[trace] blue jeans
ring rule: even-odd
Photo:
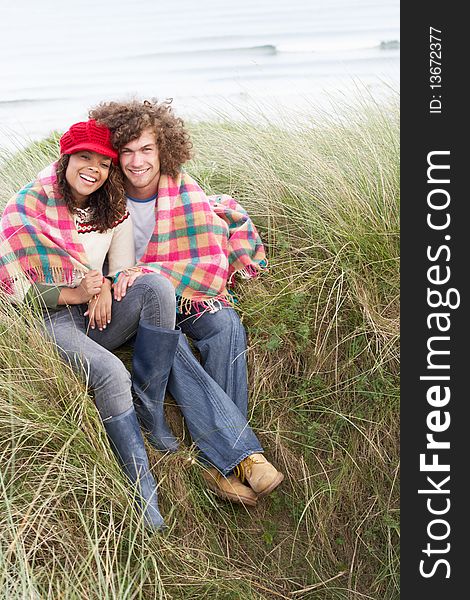
[[[94,391],[97,407],[103,419],[123,413],[132,406],[131,376],[120,359],[111,352],[133,337],[141,320],[160,327],[173,328],[175,316],[175,304],[174,289],[166,279],[159,275],[149,274],[138,278],[120,302],[113,301],[111,322],[103,332],[98,329],[87,331],[88,319],[82,315],[86,310],[86,305],[65,307],[45,315],[45,328],[53,338],[64,358],[83,376]],[[262,452],[260,444],[247,422],[245,417],[224,391],[207,373],[193,354],[185,338],[181,335],[169,381],[168,389],[180,407],[193,440],[203,454],[206,460],[224,474],[228,474],[242,459],[253,453]]]
[[[245,330],[236,311],[231,308],[224,308],[214,313],[206,312],[199,315],[177,315],[176,323],[181,329],[193,342],[200,354],[203,368],[231,399],[243,415],[247,418],[248,396],[248,384],[246,355],[247,345]]]
[[[240,461],[254,453],[262,453],[263,449],[247,421],[246,417],[218,384],[208,374],[194,355],[184,335],[181,335],[176,351],[167,389],[177,403],[183,414],[192,439],[200,450],[203,461],[214,465],[225,475],[229,474]]]
[[[240,462],[238,450],[245,447],[243,458],[253,453],[263,452],[262,448],[247,422],[248,391],[246,353],[246,333],[236,311],[230,308],[223,308],[214,313],[206,312],[201,314],[177,315],[177,324],[185,334],[192,339],[201,356],[201,363],[196,359],[188,343],[182,336],[176,352],[173,366],[168,385],[168,390],[182,410],[192,437],[202,452],[201,459],[214,465],[215,455],[222,447],[226,457],[227,451],[224,445],[225,440],[219,438],[220,420],[228,420],[233,431],[233,460],[222,469],[223,474],[227,474]],[[201,402],[199,407],[206,412],[197,417],[193,401],[195,389],[204,388],[207,399],[206,403]],[[210,430],[206,427],[194,432],[192,426],[199,418],[210,423]],[[185,410],[189,410],[191,414],[186,417]],[[195,386],[195,381],[199,381],[199,386]],[[192,398],[189,404],[187,398]]]
[[[93,389],[97,408],[103,420],[123,413],[133,406],[131,387],[131,376],[122,361],[111,352],[134,337],[141,320],[159,327],[173,329],[175,322],[175,307],[174,290],[168,280],[159,275],[150,274],[138,278],[122,300],[118,302],[113,299],[111,321],[103,331],[88,329],[88,318],[84,316],[88,305],[73,305],[44,311],[44,323],[46,331],[56,344],[61,355],[88,384]]]

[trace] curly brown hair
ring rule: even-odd
[[[111,130],[113,146],[120,150],[128,143],[140,137],[143,131],[150,128],[154,130],[159,153],[161,172],[174,178],[180,170],[182,165],[191,158],[192,142],[182,119],[175,116],[171,107],[172,99],[160,103],[156,100],[132,100],[127,102],[103,102],[89,111],[89,118],[94,119]]]
[[[125,214],[126,208],[125,194],[123,182],[123,176],[121,170],[117,167],[111,164],[108,177],[103,185],[89,196],[89,204],[91,211],[91,220],[101,233],[112,227],[116,221],[120,219]],[[70,157],[68,154],[62,154],[58,160],[56,172],[58,190],[63,197],[67,207],[72,214],[77,207],[72,195],[70,187],[66,179],[66,172]]]

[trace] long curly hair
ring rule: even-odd
[[[91,221],[101,233],[112,227],[116,221],[120,219],[125,214],[126,208],[125,194],[123,182],[123,176],[120,168],[111,164],[108,177],[103,185],[89,196],[89,206],[91,210]],[[73,213],[77,207],[72,195],[71,189],[66,179],[66,171],[69,163],[70,155],[66,154],[62,154],[58,160],[56,172],[58,190],[63,197],[69,211]]]
[[[159,151],[161,173],[174,178],[180,170],[182,165],[191,158],[192,142],[182,119],[175,116],[171,107],[172,99],[160,103],[156,100],[133,100],[126,102],[104,102],[89,110],[89,118],[94,119],[99,123],[109,128],[112,133],[112,140],[114,147],[120,150],[128,143],[140,137],[143,131],[149,128],[155,130],[156,140]]]

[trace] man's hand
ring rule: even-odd
[[[89,303],[88,308],[84,315],[89,317],[89,324],[92,330],[96,327],[101,331],[111,322],[112,300],[111,286],[110,281],[106,279],[101,288],[101,291],[97,297],[91,299]]]
[[[122,272],[119,274],[118,281],[115,283],[113,288],[114,292],[114,300],[120,301],[126,294],[127,288],[132,286],[135,280],[139,277],[143,275],[142,271],[137,268],[132,268]]]

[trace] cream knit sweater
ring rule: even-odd
[[[99,232],[96,227],[88,221],[88,211],[80,208],[74,216],[76,227],[79,234],[79,238],[84,248],[90,268],[96,270],[113,277],[117,272],[135,265],[135,256],[133,226],[130,214],[126,211],[124,217],[115,223],[113,227],[103,232]],[[60,294],[60,287],[52,284],[36,284],[35,289],[36,294],[48,308],[57,308],[58,299]]]

